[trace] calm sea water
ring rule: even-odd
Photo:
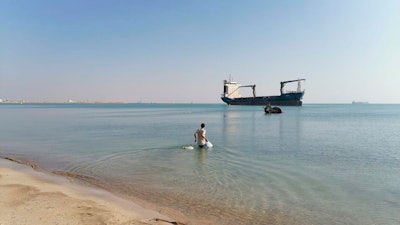
[[[104,187],[124,195],[138,197],[165,207],[181,211],[198,223],[209,222],[216,224],[336,224],[362,225],[375,224],[385,225],[400,224],[400,105],[327,105],[307,104],[301,107],[283,107],[284,114],[265,115],[261,106],[228,106],[220,104],[87,104],[32,104],[14,105],[0,104],[0,154],[37,162],[47,169],[65,171],[94,178]],[[183,146],[194,145],[193,133],[202,122],[206,123],[207,136],[214,145],[212,149],[183,150]]]

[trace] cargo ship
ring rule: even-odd
[[[272,105],[287,106],[302,106],[302,99],[305,91],[301,89],[301,82],[306,80],[304,79],[300,79],[284,81],[280,82],[280,95],[272,96],[256,96],[256,90],[255,92],[256,85],[241,85],[234,81],[230,80],[224,80],[224,88],[223,93],[221,97],[222,101],[229,105],[262,105],[264,106],[268,104]],[[253,91],[253,97],[242,97],[240,93],[240,88],[250,87]],[[293,91],[285,91],[284,88],[286,84],[293,82],[297,82],[297,90]]]

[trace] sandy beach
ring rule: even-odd
[[[107,224],[138,225],[151,224],[156,225],[183,224],[172,219],[155,211],[147,209],[133,203],[117,197],[103,190],[88,187],[73,183],[66,178],[37,171],[26,165],[22,165],[5,159],[0,159],[0,225],[25,225],[31,224],[54,225]]]

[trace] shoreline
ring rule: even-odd
[[[0,210],[2,213],[2,218],[1,225],[16,224],[42,224],[46,225],[55,224],[93,224],[160,225],[178,224],[183,225],[187,222],[179,222],[167,215],[161,213],[154,209],[142,206],[132,201],[124,199],[104,189],[82,184],[75,182],[80,177],[75,177],[65,176],[64,174],[45,170],[38,165],[28,161],[23,161],[15,158],[0,156]]]
[[[201,205],[204,211],[195,210],[185,203],[180,201],[180,197],[166,193],[160,193],[149,196],[152,199],[148,199],[139,192],[134,195],[128,194],[114,190],[110,185],[93,177],[60,170],[52,170],[43,168],[40,164],[30,160],[16,156],[8,156],[0,152],[0,193],[4,191],[4,182],[2,178],[4,173],[11,173],[13,181],[12,186],[27,186],[28,190],[33,189],[38,190],[41,195],[43,186],[47,188],[48,184],[59,186],[50,192],[65,194],[70,197],[81,203],[88,201],[94,201],[94,205],[90,207],[95,209],[100,212],[96,214],[81,207],[82,212],[72,209],[66,209],[72,213],[85,215],[86,214],[100,219],[97,221],[85,221],[85,217],[81,220],[67,221],[62,220],[55,223],[44,223],[38,220],[37,224],[49,225],[58,224],[71,224],[84,225],[88,224],[127,225],[203,225],[226,224],[247,224],[251,221],[255,224],[265,224],[264,222],[268,222],[268,224],[291,224],[284,222],[287,218],[282,218],[282,214],[275,211],[266,212],[269,217],[263,222],[251,220],[260,216],[260,214],[248,211],[244,212],[239,212],[227,205],[216,205],[197,199],[196,205]],[[11,225],[15,224],[26,225],[33,223],[25,223],[21,220],[15,221],[9,219],[15,219],[19,217],[17,216],[7,218],[8,222],[0,221],[0,225]],[[24,215],[22,218],[40,217],[46,206],[38,205],[38,212],[33,215],[23,212],[17,214]],[[4,211],[9,213],[17,209],[7,206],[8,202],[2,202],[4,197],[0,194],[0,211]],[[61,198],[54,198],[52,204],[56,205],[65,200]],[[71,189],[84,198],[68,195]],[[26,177],[27,184],[24,183],[19,177]],[[20,196],[13,196],[11,201],[17,200]],[[104,205],[112,205],[112,211],[109,207],[103,208]],[[168,201],[156,199],[166,197]],[[39,183],[34,181],[31,179],[40,181]],[[59,209],[56,213],[61,213]],[[223,214],[223,218],[218,217]],[[118,218],[116,223],[114,218]],[[46,190],[44,195],[47,195]]]
[[[281,212],[273,209],[260,212],[249,210],[239,211],[229,205],[213,202],[211,203],[198,198],[195,204],[197,208],[192,208],[193,200],[189,204],[181,200],[185,198],[167,193],[154,193],[150,196],[138,192],[133,195],[114,190],[110,185],[93,177],[66,171],[45,169],[39,164],[23,157],[11,156],[0,153],[0,211],[6,213],[6,222],[0,221],[0,225],[12,225],[17,224],[21,225],[40,224],[46,225],[63,224],[68,225],[72,224],[81,225],[91,224],[112,225],[183,225],[250,224],[274,224],[278,225],[293,224],[299,224]],[[41,220],[34,223],[28,222],[33,218],[40,218],[47,208],[55,209],[62,202],[66,202],[64,198],[51,198],[51,206],[36,204],[36,213],[29,213],[25,211],[9,214],[18,209],[9,202],[17,201],[20,196],[16,195],[9,198],[7,193],[8,200],[3,202],[4,197],[1,193],[9,191],[4,189],[4,172],[12,174],[12,186],[22,186],[29,190],[36,190],[34,196],[56,195],[59,193],[73,199],[72,208],[55,210],[54,215],[67,214],[61,211],[67,211],[68,217],[64,216],[55,222],[56,217],[48,223]],[[92,201],[91,206],[80,207],[76,210],[76,205],[83,204],[88,201]],[[49,191],[43,191],[43,187],[47,188],[48,185],[59,187]],[[87,217],[97,218],[96,221],[87,221]],[[70,189],[76,194],[69,197]],[[73,221],[68,220],[71,216]],[[14,192],[18,191],[17,187]],[[19,178],[26,177],[26,179]]]

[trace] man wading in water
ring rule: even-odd
[[[205,125],[203,122],[201,125],[201,128],[196,130],[196,132],[194,134],[195,142],[197,141],[198,146],[200,147],[204,147],[206,143],[207,141],[208,143],[207,137],[206,139],[206,134]]]

